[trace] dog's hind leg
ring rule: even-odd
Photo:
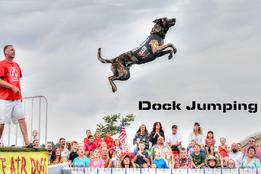
[[[120,80],[122,81],[127,80],[131,77],[130,76],[129,68],[128,68],[121,64],[117,64],[119,65],[112,66],[112,70],[114,74],[115,75],[111,76],[108,78],[111,86],[112,87],[112,91],[115,92],[117,91],[117,88],[114,82],[112,81],[116,80]]]

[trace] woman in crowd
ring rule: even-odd
[[[156,144],[157,142],[158,137],[161,136],[165,138],[164,132],[162,126],[160,122],[155,122],[153,126],[153,129],[151,133],[150,134],[149,139],[150,137],[150,141],[152,144],[152,146]]]
[[[56,148],[54,149],[53,149],[50,161],[50,164],[56,164],[63,163],[64,162],[62,158],[61,157],[61,153],[60,148]]]
[[[125,157],[124,155],[121,161],[121,167],[124,168],[133,168],[133,165],[131,159],[129,155],[125,155]]]
[[[145,125],[146,124],[142,124],[139,128],[135,135],[134,140],[133,138],[134,152],[135,154],[138,150],[138,145],[140,141],[143,141],[145,145],[145,150],[148,150],[149,148],[149,134],[147,129]]]
[[[256,149],[254,147],[250,146],[247,150],[247,155],[243,158],[242,167],[243,168],[261,168],[261,165],[259,160],[256,156]]]
[[[100,151],[99,149],[95,149],[93,152],[93,158],[90,163],[89,167],[94,168],[104,168],[104,164],[105,164],[104,160],[101,159]]]
[[[85,151],[83,146],[79,146],[78,149],[77,154],[78,152],[78,157],[73,160],[72,166],[75,167],[89,167],[90,161],[90,159],[85,156]]]
[[[189,134],[189,139],[188,137],[189,141],[189,145],[190,144],[192,140],[193,140],[203,148],[204,146],[203,141],[204,139],[202,130],[199,123],[197,122],[195,123],[194,124],[193,132]]]

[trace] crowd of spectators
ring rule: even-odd
[[[90,129],[86,131],[86,137],[83,141],[83,145],[81,145],[76,141],[72,141],[67,147],[65,138],[60,138],[57,147],[54,147],[50,142],[46,146],[48,152],[50,164],[54,164],[68,162],[69,167],[80,167],[103,168],[177,168],[188,169],[192,168],[196,169],[205,168],[227,168],[231,169],[236,168],[261,168],[260,159],[261,161],[261,145],[258,146],[254,137],[249,138],[248,144],[246,147],[242,148],[240,144],[235,142],[228,146],[225,137],[220,137],[217,141],[213,131],[208,131],[206,137],[204,137],[200,124],[196,122],[194,125],[193,130],[189,135],[189,146],[184,148],[183,143],[182,136],[178,131],[178,125],[172,125],[172,131],[170,134],[166,135],[160,122],[155,122],[151,132],[149,133],[145,124],[140,125],[133,139],[133,151],[130,150],[130,146],[127,144],[121,144],[120,139],[113,139],[110,131],[108,130],[105,137],[102,137],[99,129],[97,129],[93,135]]]

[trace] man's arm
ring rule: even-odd
[[[0,79],[0,87],[3,87],[11,90],[15,93],[19,93],[20,91],[18,90],[20,89],[15,86],[5,81],[1,78]]]

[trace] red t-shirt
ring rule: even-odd
[[[94,142],[98,148],[99,147],[100,147],[102,140],[103,142],[102,138],[96,138],[95,137]]]
[[[0,77],[5,81],[19,88],[20,90],[20,79],[22,76],[21,70],[18,64],[14,62],[11,62],[6,60],[2,60],[1,62],[0,60]],[[0,87],[0,99],[3,100],[17,100],[21,99],[21,94],[19,93],[15,93],[11,90],[3,87]]]
[[[107,149],[110,150],[111,150],[114,144],[114,140],[110,137],[109,139],[109,137],[105,137],[104,140],[105,141],[107,145]]]
[[[88,143],[84,145],[85,149],[85,151],[93,151],[97,148],[95,143],[90,144]]]

